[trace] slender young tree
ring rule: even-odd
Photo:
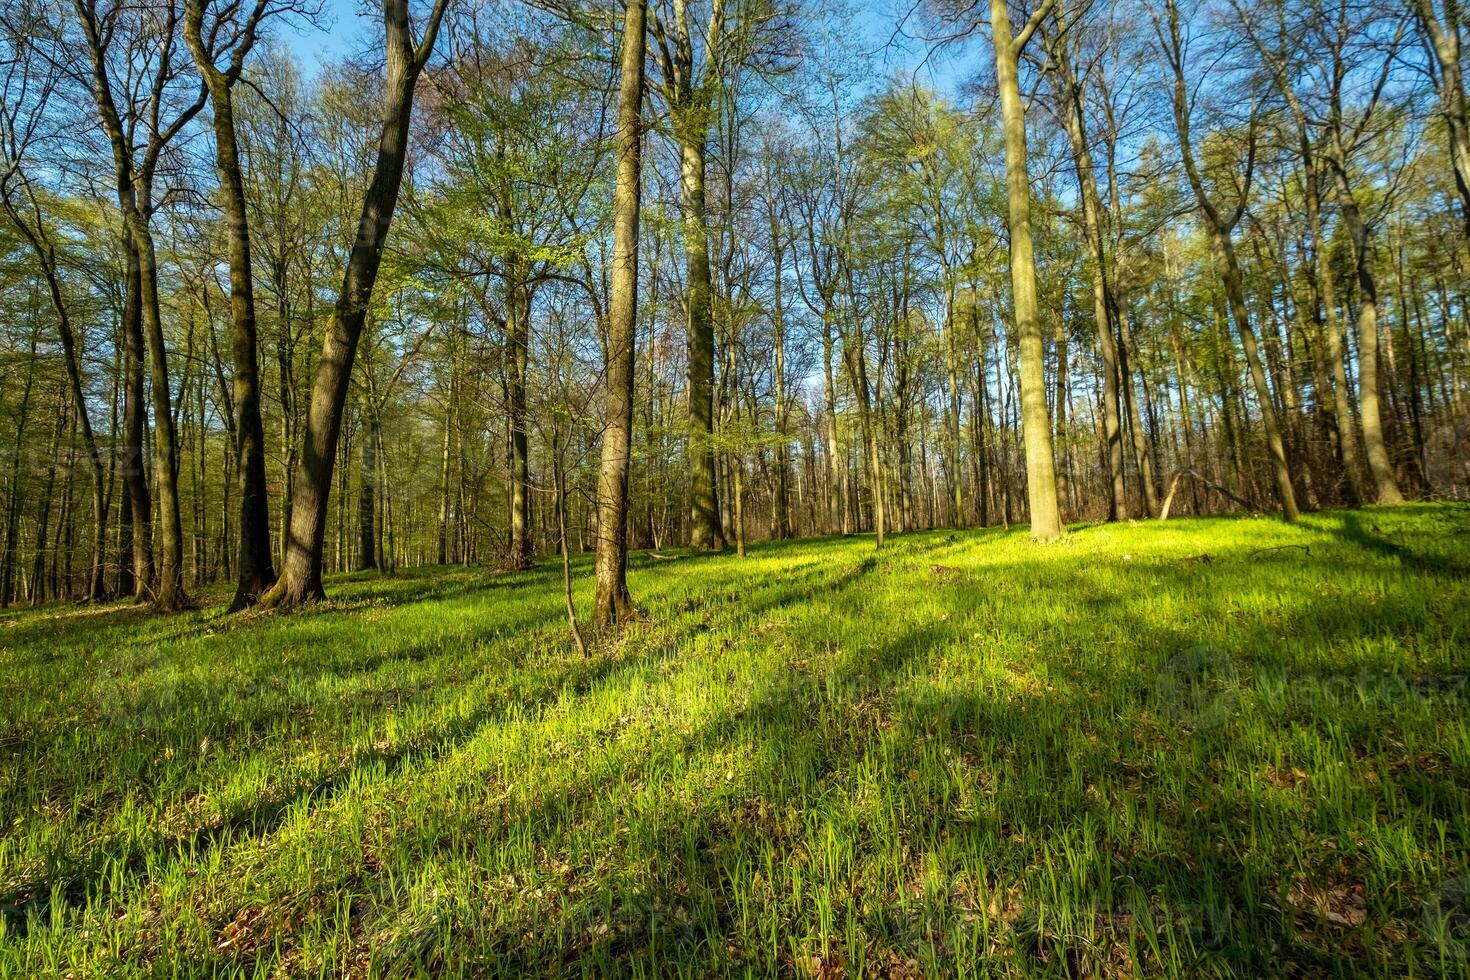
[[[1223,209],[1213,201],[1193,151],[1191,121],[1192,104],[1185,72],[1187,47],[1176,2],[1166,0],[1164,23],[1156,25],[1165,59],[1171,71],[1171,101],[1178,138],[1178,148],[1189,184],[1206,227],[1222,281],[1229,312],[1239,334],[1257,396],[1271,461],[1277,499],[1285,521],[1294,522],[1299,515],[1290,469],[1277,417],[1276,404],[1266,378],[1255,331],[1246,304],[1242,274],[1231,236],[1247,210],[1257,151],[1259,119],[1255,105],[1246,127],[1246,157],[1233,208]]]
[[[1049,75],[1057,104],[1056,109],[1069,139],[1078,184],[1081,225],[1091,261],[1091,279],[1094,315],[1102,370],[1102,418],[1108,481],[1110,520],[1127,520],[1129,515],[1124,482],[1123,445],[1119,408],[1119,365],[1112,319],[1107,278],[1107,258],[1102,227],[1102,208],[1086,125],[1084,81],[1076,72],[1072,57],[1072,39],[1066,32],[1055,30],[1047,34],[1048,55],[1053,70]]]
[[[48,297],[56,317],[73,409],[90,467],[93,514],[92,564],[87,589],[88,601],[99,602],[107,595],[105,580],[108,505],[103,454],[93,429],[85,389],[82,356],[69,305],[64,294],[63,275],[55,240],[44,216],[34,183],[28,176],[27,165],[43,136],[54,137],[46,132],[44,115],[47,103],[61,79],[53,61],[36,57],[32,38],[11,33],[17,27],[33,28],[36,24],[27,17],[19,24],[4,22],[5,63],[11,66],[0,89],[0,206],[33,253],[46,284]],[[13,532],[7,533],[8,540],[13,546]],[[16,13],[29,14],[26,7]]]
[[[276,581],[271,546],[255,305],[248,209],[236,131],[233,88],[239,80],[264,18],[274,10],[268,0],[258,0],[244,13],[236,3],[218,9],[214,0],[186,0],[184,27],[185,40],[210,94],[216,165],[226,217],[229,263],[234,430],[239,502],[236,567],[237,588],[228,611],[234,612],[253,604]]]

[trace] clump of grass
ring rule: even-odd
[[[1035,546],[1021,529],[903,535],[878,554],[865,538],[752,546],[748,557],[681,555],[677,561],[633,560],[629,579],[650,620],[581,657],[566,631],[556,562],[523,574],[449,570],[335,580],[332,603],[300,616],[225,618],[218,606],[166,620],[130,609],[21,611],[0,620],[0,975],[408,975],[433,974],[1200,975],[1465,973],[1470,955],[1464,920],[1470,769],[1466,636],[1470,634],[1470,511],[1443,505],[1313,515],[1294,528],[1263,518],[1079,527],[1058,545]]]

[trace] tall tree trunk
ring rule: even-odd
[[[189,0],[185,20],[185,38],[209,90],[213,111],[216,165],[224,201],[228,233],[235,445],[240,502],[236,590],[228,611],[234,612],[254,604],[275,580],[271,543],[258,358],[258,346],[248,210],[235,129],[232,86],[253,40],[255,18],[246,24],[247,37],[237,48],[237,56],[229,71],[220,71],[205,48],[201,33],[205,0]]]
[[[47,595],[46,561],[50,547],[49,527],[57,472],[59,465],[61,440],[66,428],[68,417],[68,399],[59,399],[57,405],[57,419],[46,460],[46,475],[38,501],[38,509],[36,521],[37,530],[30,583],[30,604],[34,606],[44,601]]]
[[[6,509],[4,546],[0,558],[0,608],[7,607],[14,598],[15,573],[19,539],[19,519],[24,490],[22,478],[25,447],[25,434],[28,426],[31,395],[34,387],[39,326],[32,329],[29,356],[25,359],[26,369],[16,420],[15,439],[10,468],[10,483]]]
[[[384,117],[373,176],[364,198],[355,239],[312,388],[302,457],[296,473],[289,535],[279,580],[260,600],[267,607],[288,607],[325,597],[321,578],[328,506],[346,397],[353,364],[403,177],[416,83],[432,51],[447,0],[437,0],[427,19],[422,40],[415,47],[409,22],[407,0],[383,0],[387,63]]]
[[[1373,267],[1372,245],[1366,223],[1349,186],[1343,154],[1338,153],[1330,162],[1336,187],[1340,213],[1353,245],[1358,295],[1357,339],[1359,364],[1358,389],[1359,413],[1369,470],[1374,482],[1377,502],[1386,506],[1403,503],[1385,440],[1380,402],[1380,384],[1378,362],[1379,342],[1377,285]]]
[[[1254,329],[1249,319],[1238,261],[1228,232],[1215,229],[1212,234],[1213,251],[1221,268],[1226,300],[1240,338],[1262,417],[1278,502],[1287,521],[1295,521],[1299,515],[1293,483],[1272,395],[1267,380]]]
[[[442,566],[449,563],[449,521],[451,490],[452,439],[457,375],[456,376],[457,360],[454,347],[454,339],[451,339],[450,364],[450,379],[445,403],[440,474],[440,493],[437,530],[437,564]]]
[[[506,564],[509,569],[522,570],[531,567],[529,453],[526,394],[526,380],[530,318],[530,294],[523,281],[518,262],[513,261],[506,306],[506,333],[510,356],[508,376],[508,422],[510,430],[510,546]]]
[[[774,525],[773,534],[778,539],[786,539],[792,536],[789,506],[790,449],[787,432],[787,415],[785,377],[785,324],[783,298],[784,253],[777,207],[771,201],[769,211],[771,243],[774,272],[772,287],[772,319],[774,358],[773,373],[774,423],[776,441],[774,457],[775,477],[773,512]]]
[[[687,374],[690,475],[690,547],[717,551],[725,546],[717,489],[713,441],[714,421],[714,338],[711,308],[711,280],[705,196],[706,151],[703,112],[685,111],[695,118],[682,124],[690,130],[681,136],[681,198],[684,210],[684,240],[687,282]]]
[[[1021,50],[1052,5],[1052,0],[1045,0],[1018,37],[1012,36],[1006,0],[990,0],[992,36],[1005,137],[1006,174],[1010,265],[1015,323],[1020,356],[1020,396],[1032,538],[1049,541],[1062,534],[1044,369],[1044,346],[1037,305],[1035,265],[1031,231],[1029,182],[1024,112],[1019,90],[1018,61]]]
[[[606,359],[606,398],[598,496],[599,501],[596,576],[595,620],[599,626],[613,626],[637,615],[626,582],[628,488],[631,451],[637,309],[639,215],[641,192],[642,101],[644,88],[645,0],[630,0],[626,5],[622,43],[620,88],[618,101],[617,176],[614,194],[614,247]]]
[[[1190,123],[1190,99],[1184,73],[1185,52],[1175,0],[1166,0],[1167,30],[1165,53],[1172,70],[1171,100],[1181,159],[1190,186],[1210,237],[1212,250],[1221,277],[1229,312],[1237,329],[1260,407],[1278,500],[1285,520],[1293,523],[1299,515],[1291,473],[1273,402],[1246,305],[1240,269],[1230,235],[1245,212],[1255,158],[1257,120],[1252,118],[1248,135],[1250,148],[1240,197],[1231,213],[1222,212],[1210,199],[1195,160]]]
[[[126,264],[123,321],[126,349],[125,359],[123,472],[129,507],[133,589],[136,599],[143,600],[150,595],[154,580],[152,500],[145,461],[145,436],[147,413],[143,365],[146,358],[142,327],[140,266],[131,243],[131,235],[124,231]]]
[[[1102,418],[1109,493],[1109,520],[1128,520],[1128,506],[1124,483],[1121,424],[1119,415],[1118,364],[1108,294],[1106,257],[1101,222],[1102,207],[1086,131],[1081,82],[1076,78],[1064,38],[1050,44],[1053,61],[1057,65],[1058,93],[1062,102],[1060,109],[1071,147],[1080,191],[1080,209],[1084,235],[1090,256],[1094,314],[1102,367],[1103,395]]]
[[[823,419],[827,449],[828,478],[827,492],[829,516],[828,533],[839,533],[845,536],[851,532],[842,464],[840,459],[836,418],[836,379],[833,367],[834,342],[831,303],[827,302],[822,321],[824,396],[824,408]]]
[[[192,605],[183,585],[184,543],[178,487],[179,459],[175,421],[172,408],[167,357],[158,290],[158,273],[152,234],[141,209],[133,207],[128,218],[139,261],[142,286],[142,312],[147,341],[154,426],[154,469],[158,493],[160,550],[157,584],[153,596],[153,606],[164,611],[175,611]]]
[[[377,435],[379,424],[375,418],[369,420],[365,428],[360,451],[358,517],[359,548],[354,570],[360,571],[379,568],[378,562],[377,485],[378,466],[377,455]]]
[[[29,184],[25,182],[24,189],[29,216],[23,215],[20,204],[8,193],[12,185],[5,184],[4,207],[12,222],[29,244],[37,258],[47,285],[49,299],[56,316],[67,374],[71,399],[88,457],[91,479],[93,514],[92,564],[88,582],[87,599],[95,603],[105,598],[106,535],[108,506],[105,484],[105,472],[100,448],[91,425],[84,388],[81,358],[70,316],[70,310],[64,299],[54,246],[43,223],[40,209]],[[28,398],[31,381],[28,374],[25,390]],[[22,420],[26,417],[23,399]],[[32,361],[35,354],[33,336]]]

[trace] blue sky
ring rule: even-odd
[[[307,27],[287,28],[282,31],[280,39],[298,58],[308,73],[313,73],[322,62],[336,59],[354,50],[371,30],[375,35],[381,29],[375,17],[361,15],[361,0],[323,0],[323,15],[319,21],[323,29]]]
[[[852,26],[863,48],[873,54],[882,73],[918,70],[923,81],[949,94],[953,94],[961,82],[973,73],[967,63],[971,58],[988,56],[982,47],[971,41],[926,58],[927,47],[923,42],[893,36],[902,12],[911,9],[913,0],[856,0]],[[324,61],[335,60],[360,48],[364,42],[376,42],[381,29],[377,3],[361,0],[323,0],[322,27],[287,28],[281,32],[281,40],[297,57],[309,75]],[[907,25],[910,35],[919,31],[917,21]]]

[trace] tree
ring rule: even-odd
[[[184,68],[177,55],[178,8],[169,1],[156,10],[115,5],[99,13],[96,0],[72,0],[87,48],[92,96],[113,155],[115,191],[122,220],[122,240],[128,260],[128,303],[125,315],[130,361],[137,373],[129,380],[130,440],[138,446],[136,461],[130,451],[124,464],[132,468],[134,548],[151,549],[146,530],[151,524],[147,489],[141,473],[142,375],[143,339],[146,335],[154,424],[155,479],[159,497],[160,555],[156,584],[147,559],[138,567],[139,590],[151,591],[153,606],[166,612],[191,604],[183,586],[183,538],[178,489],[179,456],[160,301],[158,263],[151,222],[157,203],[154,198],[156,172],[162,153],[205,104],[203,87],[192,100],[175,92]],[[119,102],[111,77],[115,58],[129,59],[116,49],[128,45],[130,54],[145,52],[142,63],[152,71],[128,72],[123,79],[130,87]],[[138,126],[143,132],[141,154],[136,148]]]
[[[1107,276],[1108,270],[1103,230],[1103,214],[1088,136],[1083,81],[1074,69],[1072,57],[1073,37],[1067,32],[1054,30],[1046,34],[1047,51],[1053,70],[1050,75],[1058,115],[1067,134],[1076,172],[1082,232],[1090,255],[1094,318],[1102,367],[1102,406],[1105,459],[1108,473],[1109,515],[1111,520],[1128,520],[1128,506],[1124,482],[1122,433],[1119,415],[1119,364]]]
[[[4,21],[5,62],[13,69],[5,73],[0,96],[0,206],[32,251],[47,286],[47,295],[57,319],[57,328],[66,368],[72,407],[85,447],[90,468],[93,511],[92,561],[86,596],[92,603],[105,599],[107,592],[105,579],[108,506],[102,449],[94,432],[85,389],[82,353],[65,293],[64,274],[56,243],[43,213],[36,186],[26,172],[31,158],[44,141],[56,139],[60,133],[49,131],[45,111],[48,100],[62,80],[54,59],[35,57],[39,26],[34,8],[18,6],[19,23]],[[14,500],[7,530],[7,554],[14,548]],[[26,398],[28,402],[31,377],[27,375]],[[8,600],[8,584],[0,592]],[[17,452],[22,432],[17,432]],[[7,574],[13,564],[7,559]]]
[[[236,3],[217,9],[213,0],[186,0],[183,33],[205,84],[212,104],[216,162],[227,222],[229,261],[234,428],[237,475],[239,483],[239,528],[237,540],[236,591],[229,608],[232,613],[253,604],[275,582],[265,466],[265,436],[261,413],[261,391],[248,207],[236,131],[233,92],[265,18],[283,10],[266,0],[259,0],[245,13]]]
[[[1298,518],[1298,507],[1274,401],[1261,359],[1256,335],[1246,304],[1240,266],[1231,235],[1246,213],[1259,138],[1259,105],[1253,101],[1244,132],[1244,162],[1234,185],[1235,200],[1230,208],[1221,208],[1211,198],[1204,175],[1195,158],[1191,126],[1192,103],[1185,73],[1187,45],[1177,4],[1172,0],[1166,0],[1164,22],[1157,30],[1165,60],[1172,73],[1171,102],[1178,138],[1178,148],[1185,172],[1207,230],[1225,292],[1225,298],[1243,348],[1257,395],[1272,466],[1276,495],[1284,519],[1290,522]]]
[[[1044,367],[1044,347],[1036,297],[1036,272],[1032,239],[1025,117],[1019,89],[1019,57],[1036,30],[1050,13],[1055,0],[1043,0],[1020,31],[1013,37],[1006,0],[990,0],[991,30],[1004,129],[1010,266],[1013,310],[1020,357],[1020,396],[1032,538],[1043,541],[1057,538],[1062,534]]]
[[[448,0],[436,0],[427,17],[421,38],[415,43],[406,0],[382,0],[387,66],[383,121],[372,180],[363,198],[357,230],[313,384],[301,460],[296,473],[290,527],[280,579],[260,600],[268,608],[287,608],[325,597],[321,579],[328,502],[352,365],[367,313],[404,172],[416,85],[431,54]]]
[[[606,395],[598,499],[595,619],[601,628],[624,623],[637,614],[626,583],[628,492],[631,454],[637,312],[639,219],[641,191],[642,106],[644,82],[646,0],[627,0],[623,30],[616,144],[617,177],[614,195],[614,252],[605,357]]]
[[[715,353],[706,187],[706,170],[709,138],[726,52],[725,0],[712,0],[701,56],[697,62],[688,0],[671,0],[673,24],[667,29],[655,9],[651,30],[657,42],[663,92],[680,158],[679,184],[686,271],[688,418],[690,545],[695,548],[720,551],[725,545],[717,488],[714,445],[714,373]]]
[[[1414,8],[1433,56],[1431,75],[1439,95],[1441,113],[1445,121],[1453,170],[1463,212],[1466,239],[1470,241],[1470,103],[1467,99],[1462,60],[1462,14],[1457,0],[1415,0]]]

